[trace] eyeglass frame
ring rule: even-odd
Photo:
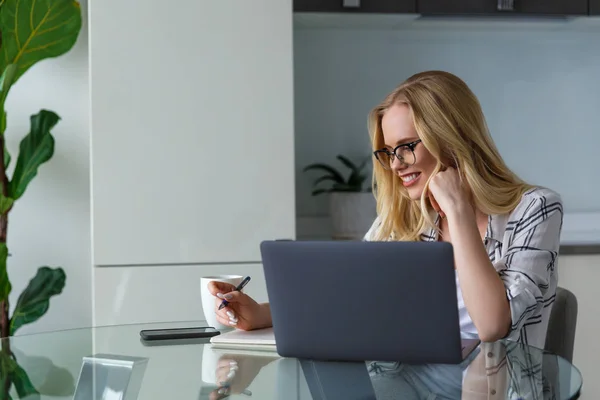
[[[416,156],[414,152],[416,145],[422,142],[421,138],[409,143],[404,143],[397,146],[390,152],[390,151],[386,149],[382,149],[374,151],[373,154],[382,166],[385,168],[382,162],[378,156],[378,153],[384,153],[390,157],[394,157],[406,166],[410,166],[416,164]],[[406,163],[403,157],[399,157],[396,153],[397,150],[403,147],[407,147],[413,154],[414,162],[411,164]],[[391,165],[389,166],[390,170],[391,170]]]

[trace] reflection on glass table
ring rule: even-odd
[[[334,399],[469,399],[576,399],[583,384],[578,370],[566,360],[538,349],[509,342],[484,343],[463,363],[456,365],[405,365],[398,363],[374,363],[322,362],[278,357],[278,353],[214,348],[207,339],[146,343],[140,339],[139,330],[148,329],[205,326],[205,321],[112,326],[17,336],[2,341],[0,378],[5,383],[0,398],[27,399],[77,399],[86,397],[90,400],[181,399],[204,400],[224,399],[309,400]],[[80,393],[86,393],[85,397],[76,397]]]

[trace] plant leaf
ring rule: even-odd
[[[366,177],[365,175],[361,175],[360,172],[356,171],[358,172],[353,172],[349,178],[347,183],[351,186],[357,187],[359,191],[361,190],[363,182],[365,181]]]
[[[337,157],[342,163],[352,171],[354,172],[358,171],[358,167],[350,160],[346,157],[340,154]]]
[[[331,189],[316,189],[312,191],[312,195],[315,196],[320,195],[318,194],[326,193],[331,191]]]
[[[34,386],[26,372],[17,362],[13,360],[14,364],[10,370],[9,377],[14,385],[18,395],[20,399],[26,398],[29,400],[40,399],[39,393]]]
[[[38,114],[31,116],[31,129],[28,135],[23,138],[20,144],[20,150],[12,179],[9,186],[9,193],[10,197],[16,200],[22,196],[25,191],[28,184],[37,174],[37,170],[40,165],[48,161],[52,157],[54,150],[54,139],[51,134],[50,131],[60,119],[58,115],[51,111],[45,110],[41,110]]]
[[[366,166],[367,162],[371,160],[371,156],[367,156],[361,163],[358,167],[356,171],[352,173],[348,180],[349,184],[357,186],[359,191],[362,191],[363,186],[367,178],[367,175],[361,173]]]
[[[5,0],[0,8],[0,25],[2,29],[2,46],[0,50],[0,71],[4,71],[8,64],[17,64],[18,68],[14,79],[15,83],[32,65],[46,58],[57,57],[69,51],[76,42],[82,24],[81,9],[78,2],[71,0]]]
[[[354,186],[346,184],[335,184],[332,189],[333,191],[344,192],[354,192],[361,191],[358,189]]]
[[[6,143],[5,142],[4,155],[4,159],[5,171],[9,167],[11,159],[11,156],[6,147]]]
[[[14,80],[17,69],[17,66],[14,64],[9,64],[4,70],[0,79],[0,135],[3,136],[6,130],[6,113],[4,105],[9,92]],[[6,141],[4,141],[4,145],[3,154],[5,171],[7,169],[10,163],[11,158],[7,148],[6,147]]]
[[[17,65],[13,64],[9,64],[3,67],[2,74],[0,78],[0,103],[2,106],[2,110],[4,110],[4,105],[9,92],[15,80],[16,75],[17,71]],[[2,128],[1,133],[4,133],[5,129],[5,116],[2,122]]]
[[[3,347],[0,353],[0,387],[5,388],[4,390],[0,390],[0,400],[6,400],[8,399],[13,400],[9,393],[12,385],[11,376],[12,371],[15,367],[16,362],[13,359],[7,349]]]
[[[19,297],[10,322],[10,334],[11,336],[22,326],[28,323],[34,322],[46,313],[49,307],[49,301],[50,297],[60,294],[65,285],[66,275],[63,269],[59,267],[54,269],[44,266],[39,268],[35,277],[31,279],[28,285]]]
[[[3,301],[7,299],[11,291],[11,284],[8,276],[7,269],[7,265],[8,249],[6,243],[0,243],[0,301]]]
[[[12,346],[11,351],[18,364],[25,370],[29,378],[39,393],[44,396],[66,397],[73,399],[75,388],[74,378],[69,369],[55,365],[53,361],[49,358],[41,356],[31,356],[23,352],[14,346]]]
[[[13,199],[9,197],[7,197],[0,193],[0,214],[4,214],[5,213],[11,209],[14,203]]]
[[[334,178],[336,182],[342,183],[345,181],[342,175],[334,168],[328,165],[320,163],[316,163],[318,164],[313,164],[306,166],[302,171],[306,172],[310,170],[323,170],[331,174]]]
[[[319,178],[318,178],[314,181],[313,186],[315,186],[322,182],[329,180],[334,182],[338,182],[338,181],[334,176],[328,175],[326,175]]]

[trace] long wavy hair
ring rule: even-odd
[[[470,191],[471,200],[480,211],[486,214],[502,214],[512,211],[520,201],[523,194],[532,187],[510,170],[500,155],[489,132],[479,101],[463,80],[450,73],[442,71],[427,71],[413,75],[397,87],[378,105],[369,113],[369,130],[373,151],[383,148],[382,117],[389,108],[396,104],[404,104],[409,107],[416,131],[424,146],[437,161],[436,167],[427,181],[419,202],[412,200],[398,178],[392,171],[385,170],[375,159],[373,171],[373,191],[376,197],[379,226],[375,231],[373,240],[393,240],[418,241],[427,228],[438,230],[433,219],[432,208],[427,195],[431,177],[441,170],[450,166],[456,168]]]

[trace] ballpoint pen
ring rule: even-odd
[[[250,280],[251,279],[250,276],[246,276],[234,290],[235,291],[241,291]],[[226,300],[223,300],[218,309],[219,310],[220,310],[225,307],[229,304]]]

